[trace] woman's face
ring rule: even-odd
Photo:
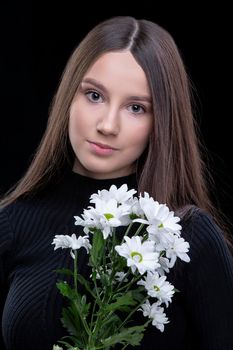
[[[70,108],[69,131],[69,138],[76,157],[73,170],[80,174],[98,179],[113,178],[129,175],[134,172],[135,162],[140,156],[147,145],[152,126],[152,112],[151,95],[145,73],[129,51],[125,52],[110,52],[103,55],[96,61],[86,73],[74,98]]]

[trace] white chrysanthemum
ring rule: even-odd
[[[70,238],[70,245],[72,250],[76,250],[82,248],[80,247],[84,247],[87,251],[88,252],[91,247],[88,236],[80,236],[77,238],[75,234],[72,234]]]
[[[182,237],[179,236],[180,232],[179,232],[175,234],[171,232],[162,232],[155,234],[151,232],[150,231],[149,238],[149,239],[155,242],[155,250],[161,254],[165,255],[164,258],[166,257],[169,261],[164,260],[164,264],[159,261],[163,269],[165,267],[164,271],[168,272],[166,268],[172,268],[174,265],[178,257],[182,260],[186,262],[187,262],[191,261],[187,253],[189,250],[189,243],[185,241]]]
[[[165,303],[167,307],[169,302],[171,302],[171,299],[174,293],[174,286],[167,281],[166,280],[166,276],[162,276],[160,277],[158,273],[147,272],[147,275],[144,280],[141,280],[136,283],[144,286],[147,291],[149,296],[157,298],[161,303]]]
[[[141,305],[141,306],[138,310],[138,311],[142,311],[143,312],[143,316],[146,317],[148,317],[150,314],[151,309],[151,305],[148,299],[147,299],[145,303]]]
[[[53,350],[63,350],[63,348],[57,345],[54,345],[53,348]]]
[[[62,249],[66,248],[70,248],[70,236],[66,235],[55,235],[55,239],[54,237],[52,244],[54,244],[55,245],[54,250],[59,249],[57,248],[62,248]]]
[[[84,232],[87,234],[95,229],[101,229],[102,227],[99,220],[99,215],[93,207],[89,207],[89,209],[84,209],[83,213],[81,216],[83,217],[75,216],[74,215],[75,221],[75,225],[79,225],[84,227]]]
[[[158,232],[162,230],[163,231],[176,232],[180,230],[181,226],[176,223],[180,221],[180,218],[175,216],[173,211],[169,211],[169,208],[164,204],[160,204],[151,197],[149,195],[146,191],[143,198],[140,194],[139,202],[145,217],[144,219],[135,219],[135,223],[136,222],[144,223],[150,226],[153,225],[153,230]]]
[[[99,220],[101,225],[101,229],[103,233],[104,238],[106,239],[112,233],[112,229],[111,228],[122,226],[126,226],[130,223],[129,216],[129,206],[124,204],[118,207],[118,203],[115,199],[111,199],[107,202],[105,202],[100,200],[96,201],[96,206],[95,210],[99,215]]]
[[[129,216],[130,210],[130,206],[125,204],[118,206],[116,199],[111,199],[106,202],[97,198],[96,198],[95,202],[96,208],[91,207],[90,206],[88,210],[84,210],[84,214],[82,214],[82,218],[75,216],[76,222],[75,220],[75,225],[79,225],[84,226],[84,233],[92,232],[94,228],[99,229],[103,232],[104,239],[105,239],[112,234],[112,228],[123,226],[127,226],[130,222]]]
[[[162,332],[164,331],[164,325],[168,323],[169,323],[168,318],[167,318],[165,313],[164,312],[164,308],[163,308],[159,306],[160,304],[159,302],[153,303],[151,306],[150,304],[148,300],[143,304],[139,310],[143,312],[143,316],[151,318],[153,321],[152,320],[152,325],[153,325]]]
[[[168,318],[167,318],[165,313],[164,312],[164,308],[159,306],[158,303],[153,303],[152,306],[151,310],[150,315],[149,317],[153,319],[152,324],[153,325],[162,332],[164,331],[164,325],[168,323],[169,323]]]
[[[100,189],[96,195],[96,193],[91,195],[90,200],[91,203],[95,203],[99,200],[108,202],[109,200],[114,199],[116,200],[118,204],[123,204],[127,202],[136,192],[134,189],[130,190],[128,190],[128,188],[127,184],[123,184],[120,188],[118,188],[114,185],[111,186],[109,190],[109,191],[105,189],[100,191]]]
[[[129,219],[127,217],[130,212],[130,208],[128,205],[124,204],[119,206],[116,200],[115,199],[111,199],[107,202],[99,200],[96,200],[96,206],[95,211],[99,214],[100,218],[104,218],[104,222],[114,222],[116,223],[112,225],[126,225],[129,223]]]
[[[179,235],[176,233],[168,232],[164,230],[160,230],[158,233],[158,229],[154,226],[149,226],[147,229],[148,234],[149,232],[149,239],[155,242],[156,247],[156,251],[161,252],[169,248],[170,248],[174,241],[174,236]]]
[[[134,221],[135,221],[136,218],[140,218],[144,217],[144,213],[140,206],[139,199],[136,197],[134,197],[130,199],[129,200],[127,203],[130,207],[130,217],[135,220],[131,220]]]
[[[54,250],[55,250],[59,248],[65,249],[63,248],[70,248],[71,250],[71,255],[74,259],[74,253],[72,252],[79,249],[82,247],[84,247],[87,251],[88,253],[91,246],[91,245],[89,241],[88,236],[80,236],[77,238],[75,234],[70,235],[72,236],[66,235],[56,235],[52,243],[53,244],[55,245]]]
[[[188,242],[187,242],[181,237],[174,236],[174,239],[172,244],[169,249],[166,250],[166,257],[171,260],[170,261],[169,268],[173,267],[176,261],[177,257],[179,257],[182,261],[189,262],[190,262],[190,258],[187,253],[189,250],[190,246]]]
[[[143,274],[147,271],[155,271],[156,268],[160,267],[160,264],[158,262],[159,254],[154,251],[154,243],[150,241],[142,242],[141,237],[137,236],[133,236],[132,238],[125,236],[124,238],[126,242],[121,245],[116,246],[115,248],[119,255],[125,257],[127,260],[127,266],[131,267],[133,274],[138,268],[139,274]]]
[[[164,274],[169,272],[170,266],[169,258],[168,260],[166,257],[160,256],[159,258],[160,268],[157,269],[158,272],[160,276],[164,275]]]

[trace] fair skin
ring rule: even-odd
[[[129,51],[122,52],[109,52],[104,54],[92,65],[83,78],[79,88],[74,98],[70,108],[69,131],[69,138],[76,157],[74,164],[73,171],[82,175],[98,179],[114,178],[129,175],[135,171],[135,162],[140,156],[147,145],[152,126],[152,110],[151,97],[149,88],[145,73]]]

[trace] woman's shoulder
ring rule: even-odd
[[[232,258],[228,243],[226,239],[223,231],[220,227],[215,221],[212,215],[200,209],[196,209],[182,224],[182,234],[185,239],[189,242],[190,246],[190,257],[195,261],[202,257],[207,255],[213,258],[220,257],[230,259]]]
[[[1,206],[0,207],[0,225],[2,231],[2,225],[5,223],[9,223],[11,215],[16,211],[17,203],[15,202],[13,202],[7,205]]]
[[[28,218],[32,217],[35,210],[34,208],[37,206],[36,201],[31,199],[17,199],[11,203],[4,206],[0,207],[0,234],[2,238],[3,233],[6,232],[13,234],[17,231],[17,226],[22,226],[24,222],[28,220]]]
[[[198,208],[194,208],[190,213],[184,216],[181,220],[182,231],[186,238],[190,241],[194,240],[198,237],[201,239],[203,236],[203,239],[207,239],[207,240],[214,237],[217,237],[221,239],[223,236],[223,232],[219,225],[217,224],[215,220],[211,214],[203,210]]]
[[[5,219],[7,218],[10,219],[14,218],[15,214],[17,216],[24,211],[27,211],[33,204],[34,203],[30,200],[24,199],[17,199],[9,204],[2,206],[0,206],[0,222]]]
[[[5,252],[3,251],[8,250],[9,247],[13,241],[14,237],[14,231],[12,227],[11,220],[11,213],[13,209],[14,211],[14,205],[13,203],[9,205],[1,208],[0,209],[0,253]]]

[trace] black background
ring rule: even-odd
[[[157,2],[144,2],[137,5],[128,3],[129,9],[124,11],[127,1],[122,4],[118,2],[104,5],[100,2],[85,2],[86,9],[80,9],[80,2],[67,1],[60,4],[40,5],[21,3],[8,3],[1,7],[1,88],[1,126],[0,149],[1,164],[0,175],[0,193],[2,194],[22,176],[30,162],[46,126],[49,108],[51,101],[59,82],[60,77],[66,62],[75,47],[92,27],[103,19],[118,15],[130,15],[155,21],[169,31],[175,40],[182,54],[188,72],[198,92],[199,121],[204,141],[209,153],[210,164],[216,185],[215,199],[227,215],[232,219],[233,187],[231,164],[232,160],[232,130],[230,125],[232,117],[231,109],[232,103],[232,76],[231,71],[232,59],[230,55],[232,38],[231,31],[230,10],[223,3],[210,6],[204,9],[203,5],[187,2],[185,6],[168,2],[159,7]]]

